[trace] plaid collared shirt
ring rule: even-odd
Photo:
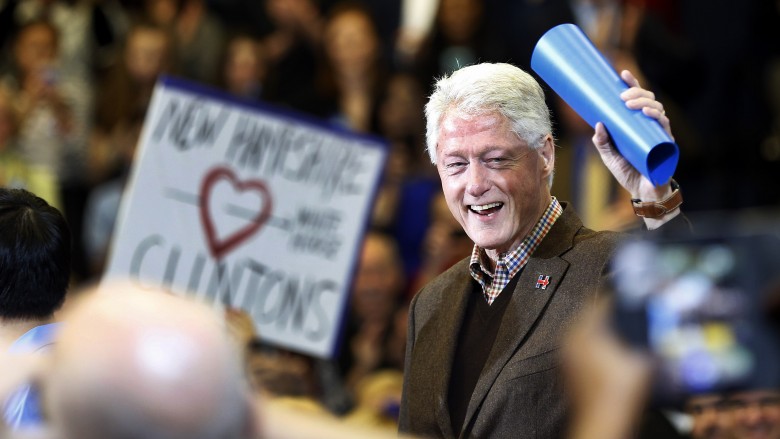
[[[470,261],[470,274],[482,287],[483,293],[488,304],[492,303],[515,275],[525,266],[531,255],[549,231],[554,223],[562,213],[563,209],[556,198],[552,196],[552,201],[532,230],[524,239],[517,248],[507,253],[500,254],[494,273],[485,262],[487,256],[484,250],[475,245],[473,249]]]

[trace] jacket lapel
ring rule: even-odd
[[[449,281],[445,283],[439,291],[441,295],[436,311],[427,324],[421,331],[417,339],[420,343],[414,348],[424,351],[426,355],[418,355],[414,358],[429,358],[425,365],[418,365],[429,371],[424,377],[433,381],[429,387],[437,398],[435,407],[429,409],[434,410],[438,425],[444,437],[454,437],[451,422],[448,404],[448,390],[454,356],[457,345],[458,337],[471,291],[471,279],[468,268],[468,259],[454,267],[449,273],[454,273]]]
[[[583,226],[570,207],[567,207],[532,256],[521,273],[511,299],[505,312],[492,349],[473,392],[463,425],[464,431],[469,428],[473,418],[503,368],[527,337],[537,321],[542,315],[570,265],[559,256],[572,247],[574,234]],[[540,275],[549,276],[546,288],[535,288]]]

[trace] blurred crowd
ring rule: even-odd
[[[64,211],[73,229],[77,251],[74,263],[78,280],[88,280],[101,274],[119,200],[155,81],[161,75],[173,75],[216,87],[238,97],[293,109],[356,132],[377,134],[387,140],[391,153],[382,187],[378,195],[372,225],[397,241],[408,285],[452,259],[443,254],[427,261],[425,247],[458,238],[435,219],[439,183],[424,153],[424,119],[421,111],[434,78],[474,62],[510,62],[528,71],[533,45],[546,30],[564,21],[577,23],[618,69],[629,68],[662,100],[675,123],[675,138],[682,147],[677,178],[686,192],[686,211],[774,206],[780,201],[780,189],[771,182],[780,168],[780,24],[777,2],[634,0],[556,0],[525,2],[498,0],[339,1],[335,0],[4,0],[0,6],[0,185],[28,188]],[[554,195],[572,202],[587,226],[597,229],[624,229],[635,221],[627,197],[609,177],[590,143],[591,129],[550,91],[559,150]]]
[[[472,243],[448,211],[437,176],[426,155],[423,107],[434,78],[474,62],[509,62],[529,71],[531,51],[541,34],[558,23],[576,22],[618,69],[630,68],[661,100],[675,122],[675,135],[682,154],[676,177],[685,191],[685,211],[776,207],[780,201],[780,185],[774,184],[780,168],[780,3],[774,1],[678,0],[369,0],[0,0],[0,186],[26,188],[64,212],[73,234],[75,285],[98,279],[106,262],[116,215],[155,82],[162,75],[171,75],[219,88],[237,98],[263,102],[318,117],[340,128],[386,138],[390,152],[359,262],[340,356],[333,361],[317,360],[261,343],[248,316],[240,310],[226,310],[228,326],[245,349],[246,366],[255,390],[303,409],[361,424],[394,428],[400,399],[408,301],[422,285],[471,252]],[[589,228],[623,230],[637,226],[628,194],[619,188],[603,165],[590,140],[594,131],[550,91],[547,98],[554,113],[558,152],[554,195],[571,202]],[[737,397],[690,403],[698,423],[712,412],[729,414],[716,417],[724,429],[737,429],[748,408],[775,409],[775,429],[780,422],[778,395],[742,402]]]

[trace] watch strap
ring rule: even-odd
[[[631,199],[635,215],[645,218],[659,218],[672,211],[680,207],[683,201],[682,194],[678,185],[675,180],[671,180],[671,187],[673,191],[670,196],[660,201],[643,202],[638,199]]]

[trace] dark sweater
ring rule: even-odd
[[[485,363],[489,355],[493,345],[505,311],[520,276],[518,272],[510,281],[491,305],[487,303],[479,283],[474,279],[470,284],[469,299],[462,326],[460,330],[457,346],[453,362],[453,368],[450,380],[448,401],[453,431],[457,434],[461,429],[471,397]]]

